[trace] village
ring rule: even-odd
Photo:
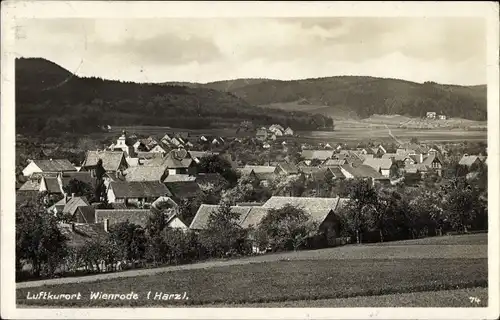
[[[171,132],[159,138],[151,136],[140,138],[125,131],[110,145],[100,150],[87,150],[84,161],[80,164],[72,163],[67,159],[31,159],[22,172],[26,182],[16,188],[18,204],[31,197],[41,197],[46,211],[58,219],[58,227],[69,240],[69,247],[85,246],[88,239],[107,235],[114,227],[128,223],[144,229],[155,214],[163,215],[166,228],[197,234],[207,229],[212,215],[226,205],[228,211],[238,214],[235,221],[240,229],[258,228],[271,211],[291,207],[302,210],[316,229],[311,234],[323,236],[326,240],[315,243],[316,247],[328,247],[362,241],[370,241],[370,236],[361,241],[358,235],[346,233],[340,225],[338,217],[349,200],[349,181],[364,182],[379,193],[382,188],[413,188],[420,183],[439,185],[449,170],[448,152],[444,146],[439,144],[426,145],[413,142],[401,144],[381,144],[354,148],[344,144],[332,145],[325,143],[299,145],[293,141],[294,130],[276,124],[256,129],[255,137],[245,139],[261,150],[274,150],[274,158],[261,163],[245,163],[239,160],[243,154],[232,154],[220,147],[225,145],[246,143],[243,139]],[[487,165],[486,154],[463,154],[455,166],[464,170],[453,169],[455,174],[474,180]],[[248,235],[252,254],[264,254],[270,248],[258,244],[255,236]],[[231,251],[229,247],[221,255],[227,255]],[[444,225],[442,217],[440,223],[440,233]],[[475,228],[469,224],[460,227]]]

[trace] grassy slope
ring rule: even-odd
[[[187,270],[174,273],[166,273],[153,276],[111,280],[89,283],[63,285],[33,289],[17,289],[17,303],[68,306],[88,307],[121,306],[159,306],[172,304],[252,303],[295,300],[310,300],[366,296],[423,291],[429,291],[487,286],[487,259],[388,259],[370,260],[361,260],[283,261],[216,268],[207,270]],[[26,300],[27,292],[51,291],[53,294],[62,293],[70,294],[80,292],[83,299],[70,301]],[[110,293],[127,293],[133,291],[139,294],[140,299],[136,301],[104,300],[90,300],[90,291],[100,291]],[[157,292],[180,293],[186,292],[190,300],[172,301],[158,301],[146,300],[147,291]]]

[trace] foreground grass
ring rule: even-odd
[[[141,306],[158,307],[172,305],[194,305],[256,303],[343,298],[424,291],[430,291],[487,286],[487,259],[384,259],[372,260],[366,259],[354,260],[306,260],[266,262],[208,269],[188,270],[156,274],[151,276],[108,280],[94,282],[20,289],[16,291],[17,303],[21,305],[36,305],[70,307],[104,307]],[[70,294],[81,292],[81,300],[27,300],[27,293],[35,294],[41,291]],[[90,300],[90,291],[99,291],[109,293],[128,293],[132,291],[138,294],[139,300]],[[153,297],[155,292],[172,293],[187,293],[189,300],[148,300],[146,296],[150,290]]]
[[[413,307],[422,308],[434,308],[483,307],[487,307],[488,301],[488,288],[474,288],[436,291],[429,291],[373,296],[362,296],[346,298],[332,299],[289,301],[265,303],[224,305],[215,305],[212,307],[231,307],[236,308],[240,307],[247,308],[281,308],[285,307],[304,308],[364,308],[362,307],[375,308]],[[470,297],[478,298],[471,301]]]

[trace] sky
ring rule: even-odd
[[[17,20],[15,54],[24,57],[41,57],[52,61],[80,76],[91,76],[135,82],[167,82],[171,81],[206,82],[244,78],[268,78],[286,80],[347,75],[358,75],[401,79],[418,82],[431,81],[450,84],[473,85],[486,83],[486,21],[480,18],[447,17],[443,18],[385,18],[329,17],[322,18],[203,18],[112,19],[62,18]]]

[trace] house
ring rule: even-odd
[[[31,160],[28,165],[24,168],[22,172],[25,177],[29,177],[35,173],[47,173],[70,172],[75,172],[76,170],[75,166],[71,164],[70,160],[64,159],[52,159],[48,160]]]
[[[392,166],[393,168],[393,163],[391,159],[381,158],[367,158],[363,163],[363,165],[366,165],[371,167],[377,171],[378,172],[382,174],[382,176],[389,177]]]
[[[50,195],[57,194],[62,194],[63,192],[58,182],[57,177],[42,177],[40,181],[40,185],[39,192],[46,192]]]
[[[291,175],[298,174],[299,172],[299,168],[295,165],[292,163],[281,162],[276,166],[275,173],[278,174]]]
[[[189,227],[190,230],[198,231],[205,230],[208,226],[209,219],[211,215],[219,210],[219,206],[215,205],[201,204],[196,213]],[[242,225],[250,210],[255,207],[247,206],[231,206],[231,212],[239,215],[239,221],[238,225]],[[257,224],[260,222],[258,220]]]
[[[133,158],[127,157],[126,160],[128,167],[135,167],[141,165],[144,159],[137,158]]]
[[[328,169],[328,175],[326,176],[330,176],[330,179],[336,179],[334,180],[340,179],[344,179],[346,178],[341,169],[340,170],[340,165],[336,166],[329,166],[324,168]]]
[[[152,211],[148,209],[120,209],[116,210],[104,209],[94,209],[94,222],[104,224],[104,229],[108,232],[115,225],[120,223],[127,222],[138,225],[144,228],[147,224],[151,215],[152,215]]]
[[[116,143],[112,144],[110,147],[111,151],[120,150],[128,157],[132,157],[135,155],[134,152],[134,147],[132,142],[129,137],[128,139],[125,129],[123,132],[122,130],[122,135],[117,139]]]
[[[266,142],[261,146],[265,149],[270,149],[271,145],[268,143]]]
[[[60,213],[69,215],[75,217],[76,212],[79,207],[89,207],[90,204],[86,197],[75,197],[73,193],[70,198],[66,193],[63,198],[47,209],[51,213],[56,214],[60,214]]]
[[[266,140],[268,136],[268,133],[266,129],[264,128],[265,129],[260,128],[262,129],[258,129],[256,133],[256,138],[259,140]]]
[[[143,140],[137,140],[133,145],[134,152],[136,153],[140,151],[147,151],[147,147],[146,146],[142,141]],[[114,147],[114,143],[113,145],[109,148],[113,148]]]
[[[306,160],[311,160],[316,159],[321,161],[322,162],[326,161],[328,159],[332,158],[334,154],[333,150],[304,150],[301,152],[301,156]]]
[[[283,131],[285,130],[281,125],[277,124],[274,124],[269,127],[269,131],[272,132],[279,130],[279,131]]]
[[[294,131],[289,127],[287,127],[284,132],[284,135],[287,136],[292,136],[294,135]]]
[[[440,176],[442,173],[442,168],[444,163],[440,156],[437,154],[431,154],[425,158],[422,162],[422,165],[426,166],[427,168],[436,171]]]
[[[357,179],[355,178],[364,179],[372,179],[374,184],[375,179],[385,178],[384,177],[380,172],[379,172],[373,168],[367,165],[362,165],[355,167],[347,164],[339,167],[342,173],[345,177],[347,179]]]
[[[168,134],[165,134],[160,141],[165,144],[168,145],[172,144],[172,141],[173,137]]]
[[[124,170],[129,166],[125,158],[125,155],[123,151],[88,151],[85,159],[82,165],[81,171],[89,171],[93,173],[97,165],[98,159],[102,160],[102,165],[106,172],[116,172]]]
[[[125,181],[156,181],[163,182],[165,178],[166,178],[168,174],[167,168],[164,164],[163,166],[144,166],[130,167],[125,170],[123,174]]]
[[[426,118],[431,119],[435,119],[436,117],[436,112],[427,112],[426,114]]]
[[[107,198],[109,203],[120,202],[120,203],[140,205],[151,203],[158,198],[162,196],[172,196],[172,194],[164,184],[158,181],[110,181],[107,191]]]
[[[175,156],[168,156],[163,163],[168,169],[168,175],[189,174],[191,175],[196,173],[196,163],[192,159],[188,158],[183,158],[181,159]]]
[[[172,198],[168,197],[159,197],[158,199],[154,201],[151,205],[151,209],[154,210],[163,211],[169,209],[174,209],[178,208],[178,205]]]
[[[310,216],[310,221],[317,225],[317,232],[321,235],[322,245],[325,246],[334,246],[339,235],[340,227],[339,221],[336,214],[339,210],[340,198],[321,198],[299,197],[281,197],[273,196],[261,207],[269,210],[270,209],[279,209],[287,205],[290,205],[301,209]]]
[[[481,161],[479,157],[480,156],[464,154],[461,159],[460,158],[459,165],[461,165],[466,166],[470,168],[474,165],[478,165],[482,162]]]
[[[76,180],[80,182],[84,183],[89,186],[94,186],[95,182],[95,178],[89,173],[91,172],[65,172],[63,173],[59,173],[57,176],[57,180],[61,190],[63,194],[64,193],[64,189],[68,186],[71,180]]]
[[[174,175],[168,175],[163,181],[164,183],[177,182],[187,182],[196,181],[196,176],[187,174],[176,174]]]
[[[446,120],[447,119],[446,115],[444,115],[442,114],[438,116],[439,120]]]
[[[39,192],[40,190],[40,180],[34,179],[30,179],[25,182],[25,183],[21,185],[18,191],[25,192]]]
[[[159,158],[159,159],[163,158],[164,154],[159,152],[153,152],[145,151],[147,152],[140,151],[136,153],[139,163],[142,162],[144,163],[152,159]]]
[[[107,233],[102,223],[58,223],[57,227],[63,236],[67,239],[66,244],[71,248],[79,248],[85,246],[90,241],[88,240],[103,238],[107,237]]]

